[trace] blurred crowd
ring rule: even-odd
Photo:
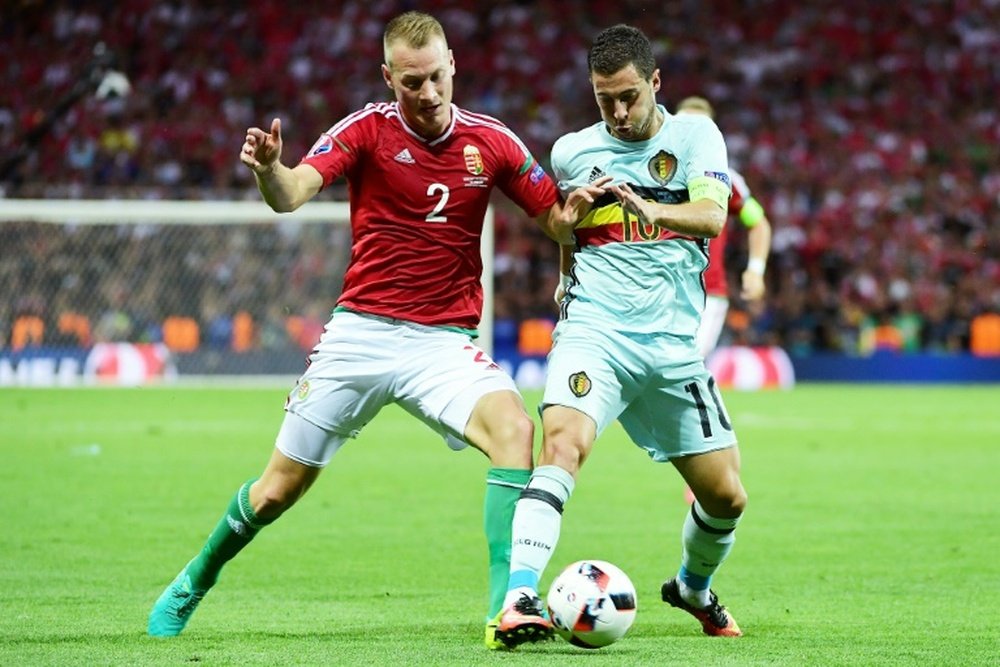
[[[783,345],[792,355],[831,350],[862,354],[876,349],[969,351],[975,318],[997,318],[1000,303],[1000,0],[930,0],[908,3],[754,0],[601,3],[565,0],[476,2],[308,1],[212,2],[143,0],[50,2],[20,0],[0,8],[0,156],[0,194],[5,197],[256,198],[253,180],[235,157],[247,127],[282,117],[286,163],[294,163],[324,129],[350,111],[390,94],[380,77],[381,32],[388,17],[417,6],[436,15],[444,25],[457,61],[456,103],[498,117],[514,129],[545,164],[555,138],[599,119],[587,78],[586,52],[593,34],[619,21],[639,26],[653,39],[664,83],[659,98],[668,107],[694,93],[711,99],[731,155],[775,227],[765,302],[744,304],[734,295],[724,342]],[[311,329],[335,301],[349,240],[342,227],[307,227],[286,235],[277,227],[230,228],[62,227],[0,222],[0,343],[12,343],[14,321],[25,314],[43,321],[47,337],[59,334],[61,314],[83,310],[94,338],[155,337],[170,314],[193,319],[203,341],[222,340],[240,312],[254,321],[253,346]],[[520,213],[498,199],[495,272],[498,333],[515,336],[520,322],[555,318],[552,292],[557,280],[556,250]],[[88,63],[97,43],[104,43],[131,84],[129,95],[90,95]],[[737,232],[725,261],[735,274],[745,258]],[[344,198],[336,186],[321,197]]]

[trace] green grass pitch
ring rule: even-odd
[[[238,486],[263,468],[280,421],[284,389],[164,388],[67,390],[9,389],[0,391],[0,484],[4,507],[0,555],[0,665],[991,665],[1000,663],[1000,416],[1000,387],[805,385],[788,392],[724,394],[740,439],[750,504],[731,557],[713,583],[747,634],[738,641],[703,637],[696,621],[658,601],[658,585],[678,567],[680,526],[686,510],[680,479],[669,465],[651,463],[614,425],[598,442],[565,512],[561,541],[542,583],[544,589],[565,563],[584,557],[607,559],[623,568],[637,585],[639,609],[632,631],[614,646],[591,653],[556,641],[503,653],[489,653],[481,646],[486,583],[481,508],[486,459],[472,450],[454,454],[428,429],[392,406],[340,452],[301,503],[263,533],[228,567],[181,637],[165,640],[145,637],[146,613],[161,590],[202,543]],[[526,396],[532,411],[540,395]]]

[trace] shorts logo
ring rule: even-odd
[[[662,150],[661,150],[649,161],[648,166],[649,173],[660,185],[664,185],[672,179],[676,171],[677,165],[677,160],[675,156]]]
[[[578,397],[582,397],[588,394],[592,387],[592,383],[586,373],[582,371],[570,375],[569,380],[569,387],[573,394]]]
[[[310,390],[310,386],[308,381],[303,381],[299,386],[297,392],[297,396],[299,400],[304,399],[308,394]]]
[[[478,148],[472,145],[466,145],[463,150],[466,169],[475,176],[482,174],[484,170],[484,164],[482,156]]]

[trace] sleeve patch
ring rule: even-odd
[[[540,164],[536,164],[534,168],[530,172],[529,178],[532,184],[537,185],[545,176],[545,172],[543,168]]]
[[[333,139],[331,135],[327,134],[323,134],[315,143],[308,153],[307,157],[313,157],[327,153],[331,151],[333,146]]]
[[[710,178],[714,178],[724,183],[731,190],[732,184],[729,174],[724,172],[706,171],[703,175]]]

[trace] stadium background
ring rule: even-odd
[[[388,2],[210,3],[127,0],[120,2],[5,2],[0,12],[0,94],[0,190],[5,198],[257,199],[252,179],[235,157],[246,127],[283,117],[286,163],[293,163],[335,119],[388,93],[379,77],[381,31],[388,17],[415,6],[438,15],[457,57],[456,103],[500,118],[520,134],[543,163],[556,136],[597,120],[586,76],[585,55],[592,34],[617,21],[633,23],[652,36],[665,82],[659,99],[670,108],[685,95],[703,94],[714,102],[732,159],[768,212],[775,229],[766,302],[755,308],[734,298],[723,344],[777,347],[787,352],[801,375],[833,376],[854,362],[861,376],[1000,380],[1000,114],[994,98],[1000,82],[1000,4],[990,1],[883,4],[815,2]],[[175,358],[199,366],[224,357],[269,359],[287,373],[298,371],[338,293],[349,241],[344,226],[306,226],[290,234],[279,225],[190,227],[45,225],[9,222],[0,225],[0,357],[15,364],[33,349],[85,349],[99,342],[169,343]],[[550,299],[557,277],[555,248],[517,211],[497,198],[494,345],[514,356],[543,354],[555,309]],[[131,84],[130,95],[97,98],[85,82],[97,43],[105,43]],[[739,233],[726,261],[735,272],[743,260]],[[321,194],[322,199],[344,199],[342,185]]]
[[[3,387],[12,359],[22,369],[36,342],[12,353],[14,323],[41,320],[41,351],[69,344],[88,328],[61,312],[86,314],[90,340],[156,340],[168,315],[191,316],[199,327],[198,357],[286,357],[299,370],[303,355],[292,334],[305,331],[310,307],[325,312],[335,295],[346,242],[342,226],[44,225],[0,221],[0,478],[9,509],[0,550],[0,664],[21,665],[552,665],[583,664],[584,651],[559,643],[497,656],[481,648],[484,559],[480,530],[484,460],[473,453],[443,454],[439,437],[391,405],[336,459],[303,502],[236,559],[183,637],[164,643],[145,637],[148,608],[242,481],[258,472],[273,442],[287,385],[74,390]],[[695,91],[716,101],[733,157],[771,213],[777,233],[766,308],[726,338],[784,344],[798,370],[826,363],[826,377],[856,365],[872,378],[934,362],[938,378],[958,367],[997,382],[996,357],[971,355],[973,320],[997,307],[998,3],[927,0],[901,7],[859,2],[418,3],[442,16],[459,59],[458,103],[504,117],[544,160],[553,136],[596,119],[581,67],[590,34],[618,20],[634,21],[655,36],[667,84],[660,98],[669,106]],[[586,659],[603,667],[645,665],[996,665],[1000,618],[989,611],[1000,577],[997,519],[1000,424],[992,411],[1000,386],[866,386],[810,382],[788,392],[726,392],[726,406],[739,430],[751,510],[716,585],[748,634],[740,642],[711,642],[688,617],[656,601],[660,583],[680,555],[676,528],[686,509],[680,477],[647,461],[617,425],[608,429],[583,470],[547,579],[564,563],[596,555],[624,567],[640,590],[640,614],[627,639]],[[378,37],[385,17],[417,2],[55,2],[11,0],[0,4],[0,188],[4,197],[260,199],[234,157],[246,126],[280,114],[286,122],[289,162],[341,113],[385,92],[378,81]],[[518,323],[551,316],[552,249],[524,219],[500,209],[497,312]],[[125,100],[83,98],[34,143],[33,137],[80,78],[99,39],[112,46],[134,87]],[[860,322],[909,289],[921,296],[919,351],[866,353]],[[254,325],[247,352],[235,353],[226,315],[245,308]],[[527,404],[537,405],[541,392],[525,391]]]

